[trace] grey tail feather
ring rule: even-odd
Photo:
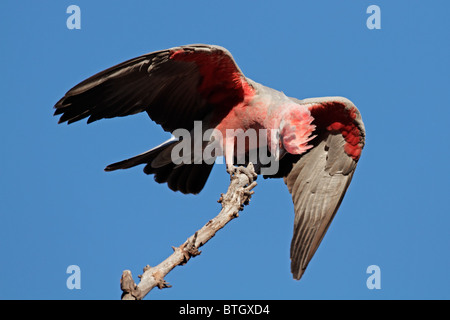
[[[159,183],[167,183],[170,189],[174,191],[179,191],[185,194],[197,194],[202,190],[209,176],[214,164],[208,164],[204,163],[198,164],[186,164],[176,165],[171,161],[170,156],[172,150],[180,141],[176,139],[171,139],[152,149],[134,157],[115,163],[109,165],[103,170],[108,171],[113,171],[119,169],[127,169],[142,164],[147,164],[144,168],[144,173],[148,174],[154,174],[155,181]]]

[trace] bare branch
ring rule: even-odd
[[[154,267],[146,266],[142,275],[139,276],[140,282],[138,285],[134,282],[130,271],[126,269],[123,273],[121,278],[122,300],[138,300],[142,299],[155,287],[161,289],[171,287],[163,278],[174,268],[179,265],[184,265],[192,258],[202,253],[198,249],[205,244],[221,229],[230,221],[239,216],[239,211],[243,210],[244,206],[248,204],[253,193],[252,189],[256,186],[256,175],[253,165],[250,163],[247,168],[243,167],[239,167],[229,171],[230,175],[230,184],[226,194],[222,194],[218,202],[222,204],[222,209],[216,217],[208,221],[203,227],[190,237],[179,247],[172,247],[174,251],[170,256],[158,265]]]

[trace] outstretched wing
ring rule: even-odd
[[[63,98],[55,104],[55,115],[61,115],[59,122],[66,122],[71,123],[89,117],[88,123],[104,118],[122,117],[146,111],[152,120],[159,124],[167,131],[172,131],[178,128],[192,129],[194,120],[201,120],[217,108],[226,115],[233,105],[243,100],[246,93],[253,90],[240,70],[229,52],[224,48],[218,46],[198,44],[178,47],[151,53],[126,61],[99,73],[82,82],[67,92]]]
[[[316,132],[315,145],[294,164],[290,172],[285,178],[285,182],[292,196],[295,211],[294,232],[291,244],[291,270],[295,279],[300,279],[322,240],[330,224],[338,209],[353,176],[364,143],[365,135],[364,126],[358,111],[350,101],[342,98],[304,99],[302,103],[308,104],[317,127]]]

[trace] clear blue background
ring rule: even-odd
[[[153,291],[146,297],[153,299],[450,299],[449,174],[450,26],[448,1],[359,1],[349,0],[333,1],[11,1],[2,0],[0,4],[0,122],[1,146],[0,169],[0,299],[116,299],[120,297],[119,280],[123,269],[131,269],[136,280],[145,264],[156,265],[172,252],[171,245],[177,246],[219,212],[220,206],[216,201],[228,185],[229,179],[223,166],[215,167],[204,191],[198,196],[176,194],[163,185],[158,185],[139,168],[111,173],[103,172],[105,165],[141,153],[170,137],[144,114],[87,124],[58,125],[51,108],[68,89],[95,73],[130,58],[149,52],[184,44],[205,43],[223,45],[231,51],[242,70],[248,77],[298,98],[338,95],[350,98],[360,109],[367,129],[367,143],[352,183],[337,215],[301,281],[293,281],[290,271],[289,248],[293,225],[293,207],[290,196],[282,180],[260,180],[250,206],[202,248],[203,253],[184,266],[175,268],[166,278],[173,288]],[[71,3],[81,7],[81,31],[66,28],[67,8]],[[368,30],[366,8],[372,3],[381,7],[381,30]],[[81,290],[68,290],[66,268],[73,264],[81,267]],[[368,265],[378,265],[381,269],[381,290],[369,290],[366,286]]]

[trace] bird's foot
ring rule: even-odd
[[[237,166],[231,165],[227,165],[227,171],[230,175],[231,176],[241,173],[245,174],[248,178],[249,180],[249,184],[253,183],[257,178],[257,175],[254,168],[253,163],[252,165],[251,161],[247,167],[241,166],[235,167]]]

